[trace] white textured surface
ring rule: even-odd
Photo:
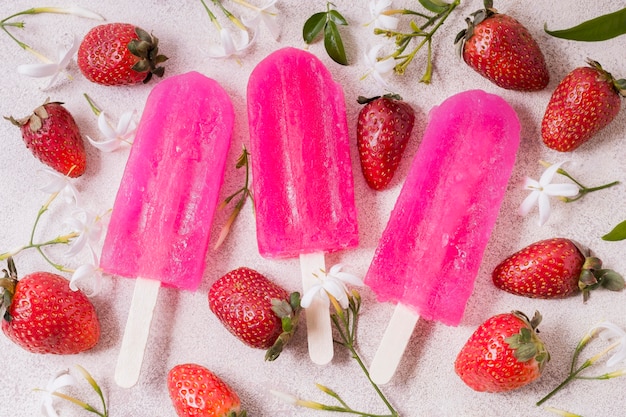
[[[465,1],[450,17],[435,40],[435,70],[431,86],[420,84],[423,54],[404,77],[392,77],[393,86],[417,111],[415,134],[390,189],[382,192],[370,191],[362,178],[356,152],[352,152],[361,243],[360,249],[328,256],[327,264],[346,263],[351,271],[363,277],[419,142],[429,109],[454,93],[477,87],[501,95],[515,107],[522,123],[522,143],[508,191],[463,320],[457,329],[420,320],[396,376],[383,389],[402,416],[543,416],[549,413],[533,404],[565,377],[572,349],[586,330],[601,319],[609,319],[626,328],[625,293],[595,292],[585,306],[578,297],[557,301],[531,300],[496,291],[490,281],[490,271],[503,257],[536,240],[556,236],[573,238],[592,247],[608,266],[626,274],[625,244],[600,241],[600,236],[625,218],[622,185],[568,205],[554,201],[550,223],[539,229],[535,211],[527,218],[519,218],[515,210],[527,193],[519,188],[525,176],[538,177],[542,170],[537,160],[568,161],[567,170],[588,185],[626,179],[621,142],[626,132],[626,115],[621,110],[615,122],[585,146],[566,156],[547,149],[540,141],[540,121],[552,90],[565,74],[591,56],[616,75],[626,75],[626,62],[623,58],[623,37],[600,43],[575,43],[548,37],[542,30],[545,21],[551,29],[569,27],[589,17],[613,11],[620,6],[608,1],[554,2],[539,12],[533,2],[499,2],[495,6],[522,21],[542,46],[552,77],[547,90],[535,93],[509,92],[496,87],[459,62],[452,42],[457,32],[465,27],[464,18],[483,4],[480,0]],[[71,357],[31,355],[0,336],[4,376],[0,398],[0,416],[30,417],[38,415],[40,394],[31,389],[44,387],[51,376],[61,369],[80,363],[100,382],[108,398],[112,416],[175,416],[165,386],[166,371],[179,362],[196,362],[212,369],[240,393],[244,407],[255,417],[283,415],[316,416],[323,412],[290,407],[266,394],[270,387],[322,402],[331,400],[315,389],[314,381],[331,387],[358,409],[382,414],[386,411],[355,362],[339,347],[331,364],[317,367],[308,358],[304,328],[299,331],[287,351],[274,363],[263,362],[263,352],[248,348],[232,337],[209,311],[206,294],[213,281],[234,268],[244,265],[258,270],[292,291],[300,288],[298,260],[268,261],[257,255],[252,207],[247,204],[222,249],[208,253],[205,280],[196,293],[163,289],[160,293],[140,381],[131,389],[119,389],[112,380],[134,281],[107,277],[102,294],[93,299],[101,319],[103,335],[98,347],[89,352]],[[219,38],[199,1],[108,2],[85,0],[79,4],[103,15],[109,21],[133,22],[159,37],[162,52],[169,56],[165,76],[196,70],[219,81],[231,96],[236,110],[235,134],[228,165],[233,168],[242,144],[247,142],[245,91],[248,74],[265,55],[282,46],[302,47],[301,29],[306,17],[325,8],[325,2],[279,1],[282,34],[277,43],[264,30],[242,62],[208,59],[207,46]],[[470,391],[455,374],[452,365],[458,351],[475,328],[489,316],[514,309],[531,314],[538,308],[544,316],[542,335],[553,357],[541,379],[530,386],[507,394],[483,394]],[[1,115],[23,116],[47,98],[64,101],[79,123],[83,134],[98,137],[96,120],[82,95],[86,92],[115,120],[126,110],[141,110],[152,84],[110,89],[87,82],[72,63],[69,68],[72,80],[65,79],[49,91],[40,90],[45,83],[16,74],[16,65],[36,61],[0,32]],[[25,148],[16,129],[7,121],[0,124],[2,154],[0,200],[0,252],[26,243],[36,212],[47,197],[38,190],[40,164]],[[308,48],[327,64],[336,79],[344,85],[354,151],[358,97],[381,93],[372,80],[359,80],[366,70],[363,54],[369,45],[382,41],[360,24],[369,19],[366,1],[334,1],[352,25],[342,30],[352,65],[344,68],[329,60],[320,41]],[[106,154],[89,147],[87,173],[76,182],[85,206],[101,213],[112,206],[129,150]],[[622,394],[626,379],[597,382],[577,381],[547,403],[587,416],[623,414],[626,402]],[[12,30],[25,42],[50,57],[74,35],[82,37],[96,22],[71,16],[41,15],[24,17],[25,31]],[[394,306],[376,303],[370,291],[362,288],[364,303],[360,320],[359,349],[366,363],[370,363]],[[59,202],[44,216],[38,234],[43,240],[62,232],[67,208]],[[50,268],[35,252],[25,252],[15,259],[20,273]],[[0,17],[35,6],[70,5],[57,0],[37,4],[22,0],[0,4]],[[242,185],[243,174],[230,168],[222,192],[225,197]],[[58,404],[62,417],[86,415],[69,404]],[[221,211],[214,222],[213,242],[228,214]],[[394,6],[417,6],[417,1],[394,1]],[[74,262],[53,251],[55,257],[75,267]]]

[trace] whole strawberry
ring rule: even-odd
[[[110,23],[94,27],[85,36],[79,47],[77,61],[80,69],[84,76],[92,82],[104,85],[129,85],[141,82],[146,83],[151,79],[152,75],[162,77],[164,73],[164,68],[158,66],[167,60],[166,56],[158,54],[158,39],[142,29],[131,24],[123,23]]]
[[[529,32],[520,22],[505,14],[498,13],[493,7],[493,0],[484,0],[485,9],[473,13],[473,20],[467,17],[468,28],[458,33],[455,43],[459,44],[461,54],[466,64],[483,76],[502,88],[520,91],[535,91],[544,89],[549,83],[549,74],[544,57],[537,43]]]
[[[296,328],[300,306],[298,293],[289,294],[286,290],[274,283],[258,272],[245,267],[241,267],[228,273],[216,281],[209,290],[208,299],[210,309],[230,332],[252,348],[268,349],[266,356],[266,360],[274,360],[279,356],[284,345],[288,342]]]
[[[4,117],[15,125],[19,127],[24,141],[28,149],[40,160],[45,164],[64,175],[72,177],[80,177],[86,170],[86,154],[83,140],[78,127],[72,115],[60,102],[51,102],[47,100],[44,104],[36,108],[31,115],[17,120],[12,117]]]
[[[536,329],[541,320],[541,316],[536,312],[532,320],[519,311],[493,316],[480,325],[470,337],[459,353],[454,364],[456,372],[466,385],[477,391],[484,392],[504,392],[516,389],[528,384],[539,378],[545,365],[549,360],[550,356],[543,343],[539,338]]]
[[[8,259],[8,271],[5,270],[5,277],[0,279],[0,287],[4,288],[2,307],[6,308],[2,325],[2,330],[9,339],[26,350],[34,353],[75,354],[91,349],[97,344],[100,336],[100,326],[94,306],[82,292],[70,290],[68,280],[59,275],[45,272],[35,272],[17,280],[17,275],[13,259]]]
[[[217,376],[206,368],[196,364],[180,364],[169,370],[167,382],[168,391],[178,417],[246,417],[246,412],[241,410],[240,400],[236,392]]]
[[[363,174],[368,185],[375,190],[383,189],[390,183],[398,167],[414,126],[415,115],[412,107],[397,95],[384,95],[386,96],[369,98],[359,97],[358,102],[366,105],[359,111],[357,127],[357,143]]]
[[[624,279],[614,271],[601,268],[603,262],[596,257],[591,256],[589,249],[582,246],[571,240],[564,238],[554,238],[536,242],[524,248],[505,259],[495,268],[492,274],[492,279],[495,286],[510,293],[527,297],[548,299],[555,298],[563,298],[582,291],[584,301],[588,299],[590,291],[599,287],[604,287],[614,291],[620,291],[624,286]]]
[[[556,88],[551,97],[542,120],[541,131],[543,141],[549,148],[563,152],[573,151],[587,141],[612,121],[619,112],[621,103],[621,96],[626,95],[626,79],[615,80],[611,74],[603,69],[599,63],[588,59],[589,66],[576,68],[565,77]]]

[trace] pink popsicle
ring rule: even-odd
[[[308,52],[293,48],[284,48],[273,53],[259,63],[250,76],[247,92],[258,247],[261,255],[270,258],[300,257],[304,292],[316,283],[315,275],[325,269],[324,254],[356,246],[358,242],[357,214],[355,208],[348,128],[343,90],[320,60]],[[310,356],[315,363],[324,364],[332,359],[333,345],[328,307],[316,299],[306,312]]]
[[[284,48],[273,53],[259,63],[252,73],[248,85],[248,105],[257,228],[257,240],[261,256],[272,258],[298,257],[301,253],[332,252],[357,246],[358,234],[349,145],[349,137],[343,91],[320,60],[310,53],[296,48]]]
[[[218,202],[234,121],[234,112],[229,96],[217,82],[196,72],[189,73],[170,77],[158,83],[149,94],[115,201],[103,249],[100,265],[105,272],[120,276],[137,278],[116,374],[116,381],[122,386],[132,386],[138,377],[153,310],[160,285],[195,291],[202,279],[213,216]]]
[[[450,325],[458,325],[464,312],[467,301],[472,292],[480,264],[498,214],[514,164],[520,138],[520,124],[514,109],[499,96],[475,90],[454,95],[432,110],[424,136],[365,278],[365,282],[376,293],[378,300],[398,303],[405,312],[414,313],[415,323],[418,316]]]

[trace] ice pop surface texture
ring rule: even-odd
[[[478,90],[471,90],[454,95],[430,111],[428,124],[418,150],[365,278],[365,283],[375,292],[378,300],[403,304],[427,320],[437,320],[448,325],[458,325],[463,315],[467,301],[472,292],[483,254],[496,221],[513,167],[520,139],[520,124],[514,109],[501,97]]]
[[[342,87],[334,81],[330,72],[318,58],[306,51],[294,48],[283,48],[271,54],[258,64],[250,76],[247,92],[249,122],[258,247],[261,255],[270,258],[290,258],[305,253],[332,252],[358,246],[357,212],[355,207],[348,127]]]
[[[153,89],[148,97],[115,201],[101,257],[101,266],[106,273],[127,277],[139,277],[160,281],[162,285],[187,290],[196,290],[202,279],[212,223],[224,175],[224,168],[231,141],[234,119],[233,107],[227,92],[215,81],[195,71],[163,79]]]

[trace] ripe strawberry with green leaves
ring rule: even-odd
[[[584,302],[588,299],[591,290],[602,287],[615,291],[619,291],[624,288],[624,280],[622,276],[611,270],[602,268],[602,262],[599,258],[592,256],[589,249],[569,239],[563,238],[553,238],[536,242],[522,249],[503,260],[492,272],[492,279],[495,286],[513,294],[534,298],[550,299],[567,297],[582,291]]]
[[[14,262],[9,257],[8,270],[0,281],[0,287],[4,289],[0,299],[1,307],[5,309],[2,330],[9,339],[26,350],[35,353],[74,354],[89,350],[97,344],[100,336],[100,326],[95,308],[87,297],[81,291],[74,291],[69,288],[69,281],[60,275],[44,272],[32,273],[18,280]]]
[[[541,131],[543,141],[549,148],[562,152],[568,152],[574,150],[586,142],[613,121],[620,109],[622,96],[626,96],[626,79],[617,80],[596,61],[588,60],[588,66],[575,68],[557,86],[550,99],[542,120]]]
[[[497,12],[493,7],[493,0],[484,0],[484,9],[479,10],[472,14],[473,19],[467,18],[468,27],[460,32],[457,36],[455,42],[460,48],[460,52],[467,65],[483,76],[502,88],[519,91],[536,91],[544,89],[548,85],[550,76],[543,54],[537,43],[528,30],[519,21],[508,15]]]
[[[380,190],[386,187],[392,179],[399,165],[411,134],[414,125],[415,115],[413,108],[397,95],[386,95],[371,98],[359,97],[357,102],[365,104],[359,112],[357,124],[357,145],[363,174],[368,185],[375,190]]]
[[[19,127],[24,141],[28,149],[42,162],[62,174],[75,178],[81,176],[86,170],[86,154],[83,140],[79,128],[70,112],[65,108],[61,102],[51,102],[47,99],[44,104],[36,108],[31,115],[20,119],[16,119],[12,117],[4,117],[10,122]]]
[[[162,77],[165,69],[159,65],[167,60],[166,56],[159,54],[158,49],[158,39],[139,27],[126,23],[109,23],[94,27],[86,35],[79,46],[77,60],[80,69],[84,76],[92,82],[104,85],[129,85],[149,82],[153,75]]]
[[[454,364],[456,372],[466,385],[478,392],[505,392],[519,388],[534,381],[540,377],[545,365],[551,357],[538,335],[537,327],[541,321],[541,316],[537,311],[532,320],[518,310],[512,312],[493,316],[480,325],[470,337],[459,353]]]
[[[190,363],[175,366],[169,371],[167,382],[168,391],[178,417],[246,417],[246,412],[241,410],[240,400],[236,392],[217,376],[206,368],[197,364]]]
[[[297,326],[300,307],[300,296],[298,292],[290,294],[284,289],[253,269],[242,267],[231,271],[216,281],[211,287],[208,294],[209,307],[226,328],[234,335],[252,348],[267,349],[266,360],[275,360],[280,354],[285,344],[289,341]]]

